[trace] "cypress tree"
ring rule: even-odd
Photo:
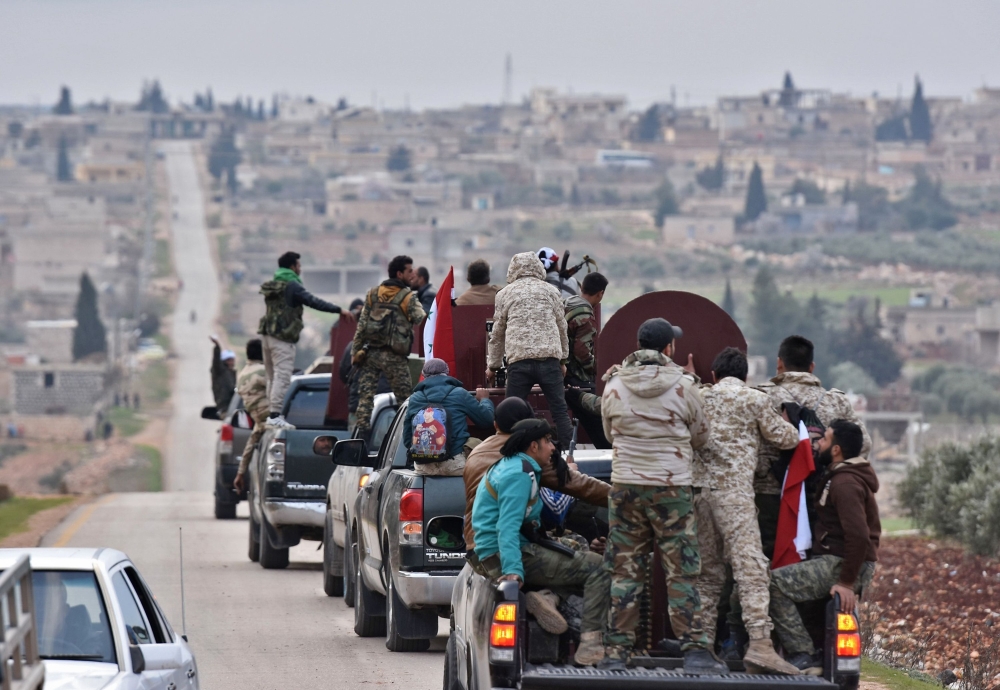
[[[762,175],[762,171],[758,163],[755,162],[749,180],[745,208],[745,216],[747,220],[752,221],[757,219],[761,214],[767,210],[767,199],[763,183]]]
[[[72,352],[75,362],[95,353],[107,354],[106,330],[99,316],[97,292],[88,274],[85,272],[81,275],[80,288],[75,310],[75,316],[77,323],[73,336]]]
[[[68,152],[68,144],[65,137],[61,137],[59,141],[56,176],[58,182],[72,182],[74,178],[71,167]]]
[[[640,141],[652,142],[660,139],[660,134],[661,124],[657,105],[653,104],[646,111],[639,122],[637,132],[637,139]]]
[[[72,115],[74,112],[71,101],[71,95],[70,90],[67,86],[62,86],[60,92],[60,98],[54,109],[54,114],[59,115]]]
[[[735,303],[729,278],[727,276],[724,295],[721,306],[724,311],[735,320],[736,314]]]
[[[933,133],[933,128],[928,107],[923,95],[922,84],[918,76],[915,80],[915,89],[912,101],[910,116],[909,116],[911,136],[915,139],[930,143]]]

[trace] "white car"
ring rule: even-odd
[[[148,587],[133,564],[123,552],[105,548],[38,548],[34,549],[0,549],[0,570],[10,569],[22,555],[28,555],[32,571],[32,584],[39,653],[45,663],[45,690],[79,689],[84,690],[197,690],[199,686],[195,659],[184,638],[174,632]]]

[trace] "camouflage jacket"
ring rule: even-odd
[[[662,353],[652,350],[639,350],[611,369],[604,377],[606,383],[601,406],[605,435],[612,444],[612,483],[654,486],[688,486],[692,485],[691,468],[693,450],[703,447],[709,436],[709,423],[703,411],[702,401],[694,378]]]
[[[269,409],[269,403],[267,393],[267,378],[263,362],[257,361],[248,361],[238,373],[236,388],[242,399],[245,408],[248,413],[255,421],[267,416]]]
[[[392,340],[398,349],[409,351],[412,345],[412,327],[420,323],[427,316],[416,293],[397,279],[388,279],[368,292],[357,324],[353,341],[353,352],[360,352],[367,344],[366,339],[370,334],[370,325],[374,322],[372,315],[375,301],[382,304],[392,302],[402,289],[408,292],[399,305],[399,310],[405,317],[405,323],[396,324],[406,333],[395,332],[382,335]],[[380,345],[376,347],[390,347],[387,345]]]
[[[774,409],[780,411],[782,403],[794,402],[814,410],[822,423],[827,426],[836,419],[844,419],[860,424],[864,435],[864,444],[860,455],[866,458],[871,448],[871,438],[855,412],[845,393],[836,389],[825,390],[816,376],[807,372],[787,372],[776,376],[766,383],[759,385],[757,389],[767,394]],[[778,460],[780,449],[773,444],[766,441],[761,446],[755,475],[754,486],[756,493],[762,494],[781,495],[781,484],[771,471],[772,464]]]
[[[774,410],[766,394],[749,387],[742,381],[733,377],[726,377],[712,386],[704,386],[701,390],[705,414],[711,426],[708,442],[696,452],[693,464],[694,485],[722,491],[744,493],[752,500],[754,477],[762,438],[781,449],[790,449],[797,445],[799,438],[797,430]]]
[[[507,274],[507,285],[496,294],[494,321],[489,341],[487,364],[493,370],[501,369],[505,354],[508,364],[523,360],[555,358],[564,362],[568,359],[568,344],[564,306],[557,289],[545,282],[545,273],[541,262],[533,252],[525,252],[513,256]]]
[[[567,363],[567,377],[575,379],[574,383],[594,383],[596,362],[595,353],[595,342],[597,335],[597,322],[593,307],[581,296],[573,296],[565,299],[565,308],[567,324],[567,335],[569,343],[569,359]]]

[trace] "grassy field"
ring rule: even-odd
[[[871,681],[876,682],[892,690],[922,690],[941,687],[938,683],[923,679],[910,676],[906,672],[888,667],[863,657],[861,677],[863,681]]]
[[[142,405],[157,405],[162,404],[170,398],[170,372],[168,362],[162,359],[149,362],[142,374],[140,380],[140,392],[143,398]],[[166,350],[169,346],[169,340],[165,345],[161,344]]]
[[[157,239],[155,242],[154,257],[154,277],[169,277],[173,273],[170,245],[168,239]]]
[[[12,534],[26,531],[28,519],[37,512],[58,506],[73,500],[71,496],[46,498],[14,497],[0,504],[0,541]]]
[[[162,458],[160,451],[156,448],[152,446],[141,444],[136,444],[136,449],[141,456],[146,461],[145,474],[147,491],[162,491],[163,487],[163,481]]]
[[[121,436],[128,437],[136,435],[144,429],[147,421],[134,410],[130,408],[118,407],[111,407],[108,412],[107,418],[114,426],[116,433]]]
[[[882,532],[884,534],[901,531],[916,529],[916,527],[910,518],[903,517],[901,518],[885,518],[881,520]]]

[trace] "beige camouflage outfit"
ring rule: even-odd
[[[711,430],[707,444],[696,451],[692,469],[694,485],[702,488],[695,500],[702,568],[697,587],[701,596],[706,633],[714,639],[718,602],[727,578],[725,564],[730,562],[743,608],[743,619],[751,640],[769,638],[773,626],[768,615],[769,560],[763,555],[754,499],[753,479],[762,437],[779,449],[793,448],[798,443],[798,434],[795,428],[774,411],[766,395],[749,387],[737,378],[727,376],[713,386],[701,388],[703,408]]]
[[[236,388],[242,399],[246,412],[254,420],[254,429],[245,446],[238,473],[245,473],[252,458],[253,451],[264,431],[265,425],[269,412],[269,400],[267,392],[268,379],[264,363],[257,361],[250,361],[239,371]]]

